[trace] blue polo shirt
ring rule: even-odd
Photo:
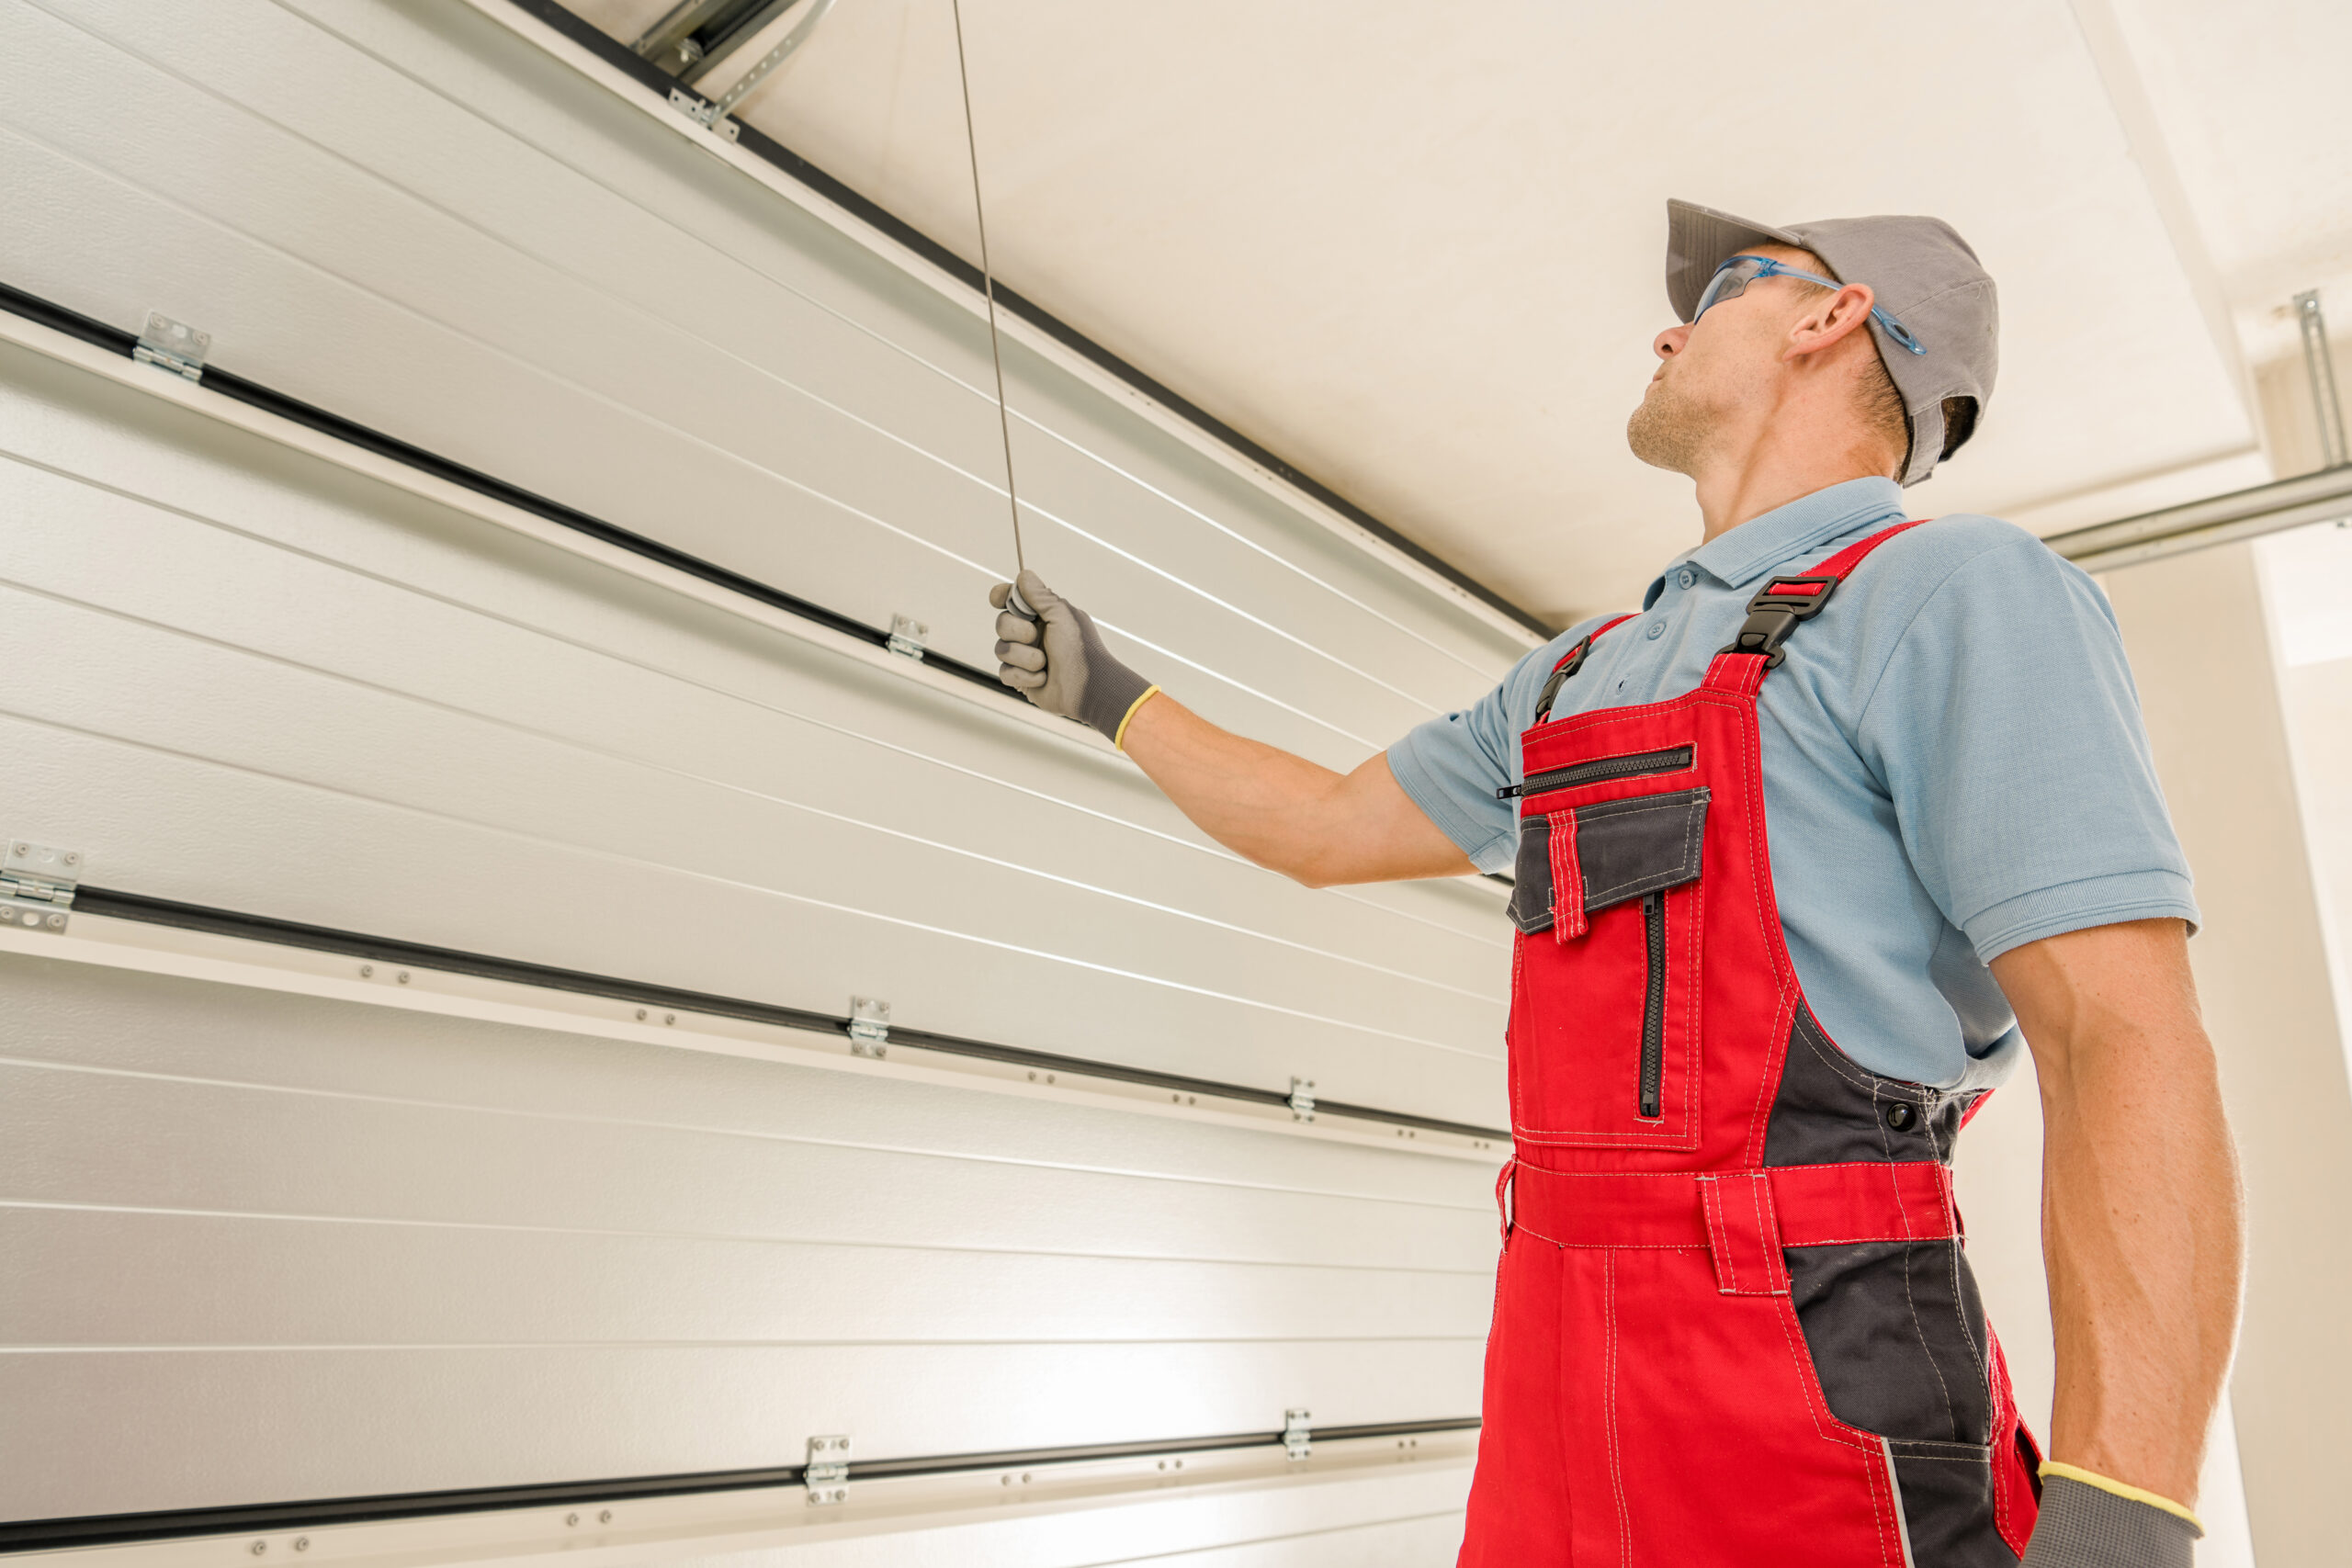
[[[2091,926],[2164,916],[2197,920],[2188,869],[2159,789],[2119,630],[2104,596],[2086,575],[2014,525],[1960,514],[1905,533],[1874,552],[1817,615],[1790,635],[1785,662],[1762,682],[1758,711],[1772,874],[1788,946],[1815,1017],[1851,1058],[1882,1074],[1951,1089],[1986,1087],[2006,1076],[2023,1041],[1986,964],[2023,942]],[[1747,522],[1676,558],[1647,590],[1642,614],[1598,639],[1582,671],[1562,687],[1554,716],[1670,699],[1692,689],[1745,618],[1747,602],[1769,573],[1800,570],[1905,515],[1896,484],[1871,478],[1833,485]],[[1386,753],[1401,787],[1482,869],[1509,873],[1513,858],[1517,807],[1494,792],[1521,778],[1520,742],[1551,668],[1598,617],[1529,655],[1476,705],[1419,725]]]

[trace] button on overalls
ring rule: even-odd
[[[1487,1360],[1483,1433],[1460,1562],[1466,1568],[1803,1564],[1818,1568],[2014,1568],[2036,1516],[2035,1456],[1963,1254],[1949,1167],[1955,1134],[1978,1100],[1867,1072],[1831,1043],[1809,1012],[1783,942],[1768,854],[1756,698],[1786,636],[1826,603],[1841,580],[1905,524],[1852,545],[1803,576],[1769,578],[1735,644],[1679,699],[1547,719],[1555,696],[1590,649],[1588,637],[1556,668],[1523,744],[1510,1055],[1515,1156],[1498,1183],[1506,1235]]]

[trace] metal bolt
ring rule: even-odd
[[[363,978],[372,977],[374,971],[373,964],[362,964],[358,972]]]
[[[399,971],[396,976],[397,984],[404,985],[409,984],[411,977],[410,973],[406,971]]]
[[[30,849],[28,842],[19,842],[15,845],[15,853],[21,856],[29,854]]]
[[[1029,1483],[1032,1478],[1030,1473],[1024,1472],[1021,1475],[1021,1480],[1023,1484]]]
[[[305,1551],[309,1549],[310,1543],[308,1537],[304,1536],[296,1538],[293,1543],[294,1550],[299,1552]]]
[[[61,913],[52,913],[47,917],[46,923],[52,929],[62,929],[65,923],[65,917]]]
[[[78,852],[68,852],[62,857],[64,864],[71,866],[78,863]]]
[[[635,1010],[635,1017],[638,1021],[645,1021],[648,1017],[647,1010],[641,1008]]]
[[[665,1025],[673,1025],[675,1021],[675,1015],[673,1013],[664,1013],[662,1021]]]
[[[599,1523],[610,1523],[613,1517],[611,1509],[605,1509],[599,1512]]]
[[[254,1540],[249,1550],[251,1554],[257,1556],[265,1554],[267,1549],[267,1544],[266,1540]]]
[[[566,1515],[566,1526],[577,1526],[579,1522],[579,1516],[576,1512]]]

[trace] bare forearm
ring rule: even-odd
[[[1221,843],[1253,861],[1314,886],[1383,879],[1466,874],[1474,870],[1464,855],[1405,796],[1379,755],[1348,775],[1217,728],[1162,693],[1136,711],[1124,739],[1124,750],[1191,820]]]
[[[2178,922],[2162,920],[2075,933],[2007,954],[1995,968],[2015,1000],[2037,1061],[2045,1122],[2043,1224],[2058,1366],[2052,1458],[2191,1505],[2204,1438],[2226,1371],[2234,1337],[2241,1269],[2241,1226],[2235,1158],[2223,1117],[2212,1050],[2197,1015]],[[2075,963],[2061,964],[2047,951],[2071,943]]]

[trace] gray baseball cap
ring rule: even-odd
[[[1884,216],[1824,220],[1775,228],[1688,202],[1669,199],[1667,282],[1670,303],[1681,321],[1690,321],[1707,284],[1724,260],[1763,243],[1800,248],[1820,256],[1838,281],[1869,285],[1879,307],[1897,319],[1927,352],[1916,355],[1894,341],[1874,319],[1870,324],[1883,361],[1905,406],[1912,443],[1901,482],[1919,482],[1971,436],[1989,399],[1997,368],[1997,307],[1995,284],[1962,236],[1940,220],[1917,216]]]

